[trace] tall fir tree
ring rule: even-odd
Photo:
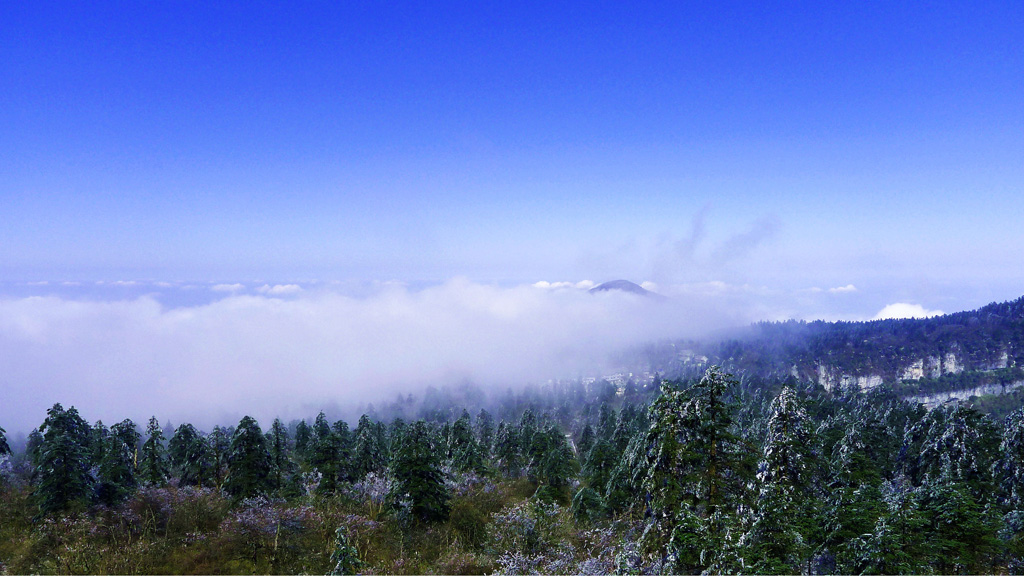
[[[352,452],[354,441],[353,435],[347,422],[343,420],[338,420],[331,426],[336,438],[338,454],[337,471],[338,482],[351,482],[353,479],[352,462]]]
[[[419,420],[412,425],[407,432],[391,463],[391,475],[395,479],[389,499],[395,504],[408,501],[412,516],[424,522],[441,521],[447,519],[450,508],[449,504],[450,496],[446,486],[437,443],[423,420]]]
[[[291,450],[288,429],[279,418],[275,418],[270,429],[266,435],[267,446],[269,451],[271,464],[270,483],[270,491],[275,494],[282,494],[290,486],[296,470],[295,464],[290,457]]]
[[[1004,423],[999,453],[1000,457],[997,467],[997,472],[999,483],[999,493],[1004,504],[1008,509],[1024,511],[1024,407],[1015,411],[1008,416]]]
[[[245,415],[239,423],[232,438],[228,457],[229,473],[225,483],[225,490],[237,499],[242,499],[268,493],[271,486],[271,458],[262,431],[255,419]]]
[[[447,450],[453,469],[462,472],[477,472],[482,474],[485,470],[483,452],[473,432],[468,412],[464,409],[462,414],[451,427],[447,443]]]
[[[482,449],[482,453],[485,460],[489,460],[493,446],[495,430],[494,417],[485,409],[481,409],[477,415],[475,423],[475,427],[476,435]]]
[[[322,475],[317,490],[320,494],[333,494],[337,489],[338,485],[340,462],[340,442],[335,432],[331,427],[324,413],[320,411],[312,427],[312,435],[308,450],[308,463]]]
[[[229,456],[231,443],[235,430],[231,427],[222,427],[217,424],[206,438],[211,455],[213,464],[213,478],[217,488],[223,488],[229,471]]]
[[[108,440],[110,433],[108,428],[101,420],[97,420],[92,426],[90,432],[91,460],[95,465],[103,460],[105,451],[108,445]]]
[[[847,542],[847,547],[856,552],[846,565],[836,565],[843,572],[869,574],[920,574],[932,571],[933,550],[926,535],[926,519],[920,514],[918,492],[906,483],[892,482],[883,485],[882,499],[876,502],[882,505],[883,510],[872,529],[853,536]]]
[[[6,438],[5,431],[1,426],[0,428],[0,456],[7,455],[11,454],[11,450]]]
[[[215,484],[215,471],[216,467],[215,456],[208,442],[192,424],[186,423],[179,426],[175,431],[168,445],[168,454],[171,465],[179,476],[179,486],[209,486]]]
[[[753,453],[750,447],[734,430],[736,404],[733,399],[739,382],[716,366],[711,366],[699,381],[684,389],[667,382],[662,383],[661,395],[650,405],[650,428],[630,443],[625,463],[632,472],[631,484],[643,495],[651,513],[651,523],[645,535],[646,545],[661,551],[663,557],[676,556],[674,570],[725,570],[735,559],[735,527],[729,524],[736,518],[732,512],[748,504],[747,485],[752,475]],[[700,551],[689,550],[683,559],[680,552],[691,542],[701,543]]]
[[[100,502],[107,505],[114,505],[122,501],[132,494],[138,485],[138,477],[136,467],[136,450],[140,437],[135,425],[131,420],[127,419],[112,426],[103,441],[105,445],[99,465],[98,476],[97,497]]]
[[[800,403],[794,390],[788,386],[783,388],[770,407],[766,428],[767,434],[756,477],[759,493],[752,526],[743,539],[749,564],[756,573],[800,573],[815,544],[812,540],[816,519],[812,514],[821,507],[812,489],[815,476],[816,456],[812,451],[814,444],[806,412]]]
[[[354,440],[352,458],[352,471],[354,480],[360,480],[371,472],[381,470],[386,464],[383,447],[381,443],[377,426],[371,421],[368,415],[364,414],[360,418],[354,433]]]
[[[309,425],[304,420],[300,420],[295,425],[295,452],[298,457],[302,459],[308,459],[308,450],[312,435],[312,431]]]
[[[578,452],[578,456],[582,464],[585,466],[591,450],[595,443],[595,433],[593,428],[590,423],[586,423],[580,433],[579,439],[576,443],[576,447]]]
[[[519,441],[519,436],[515,427],[500,421],[495,438],[494,454],[498,467],[508,478],[517,478],[521,473],[523,461]]]
[[[85,508],[92,493],[93,481],[90,471],[90,426],[80,416],[74,406],[66,410],[59,404],[55,404],[47,413],[47,417],[39,429],[41,437],[35,464],[34,475],[35,483],[34,498],[42,514]]]
[[[553,501],[567,505],[569,496],[568,489],[571,480],[578,474],[580,469],[579,464],[569,445],[568,440],[555,423],[549,422],[538,435],[544,437],[544,451],[537,467],[537,473],[538,479],[542,484],[540,491],[547,494]]]
[[[156,417],[151,417],[147,426],[147,437],[141,448],[139,462],[139,474],[141,482],[148,486],[162,487],[167,485],[169,474],[169,468],[167,454],[164,444],[165,437]]]

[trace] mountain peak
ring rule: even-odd
[[[660,299],[665,297],[650,291],[635,283],[624,279],[619,279],[606,282],[594,287],[589,290],[590,293],[606,292],[611,291],[619,291],[637,294],[643,296],[656,298]]]

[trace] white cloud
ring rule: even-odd
[[[848,293],[856,292],[857,290],[856,286],[852,284],[847,284],[849,285],[838,287],[830,288],[828,291],[833,294]]]
[[[208,304],[167,309],[152,297],[109,302],[71,300],[57,297],[0,298],[0,366],[4,366],[0,423],[11,432],[37,426],[53,402],[76,406],[87,420],[117,421],[127,417],[143,422],[151,415],[178,423],[186,420],[205,426],[251,414],[263,422],[273,418],[308,417],[327,404],[357,406],[359,402],[387,400],[399,392],[415,392],[424,385],[454,383],[468,379],[485,386],[504,387],[603,370],[607,356],[621,348],[659,338],[697,336],[701,331],[729,325],[742,325],[758,317],[742,306],[700,294],[676,301],[660,302],[610,292],[599,299],[579,289],[538,290],[529,285],[507,288],[456,280],[417,291],[398,285],[384,285],[368,297],[354,298],[327,290],[302,291],[287,299],[271,297],[272,285],[265,295],[234,294]]]
[[[940,310],[929,310],[918,304],[902,303],[894,303],[886,306],[873,318],[874,320],[908,318],[925,318],[945,314]]]
[[[590,281],[575,282],[577,283],[563,281],[553,282],[543,281],[539,281],[531,285],[535,288],[550,290],[571,288],[586,289],[593,287],[594,283]]]
[[[654,282],[650,281],[645,281],[640,284],[640,286],[645,289],[654,292],[658,292],[660,289],[658,284]]]
[[[245,289],[245,285],[238,283],[231,284],[217,284],[211,287],[211,290],[221,292],[236,292],[241,291]]]
[[[290,295],[297,294],[303,290],[298,284],[279,284],[271,286],[269,284],[265,284],[258,289],[259,292],[273,296]]]

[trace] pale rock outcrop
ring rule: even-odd
[[[963,372],[964,368],[962,364],[958,362],[956,355],[953,352],[945,353],[942,364],[942,373],[947,374],[957,374]]]
[[[900,376],[900,380],[919,380],[923,378],[925,374],[924,364],[924,360],[917,360],[905,369]]]
[[[1006,394],[1018,388],[1024,387],[1024,381],[1017,381],[1006,385],[996,384],[984,385],[968,389],[946,391],[929,394],[922,394],[905,397],[906,400],[920,403],[930,410],[945,403],[953,401],[961,401],[966,400],[973,396],[992,395]]]
[[[854,376],[842,373],[834,367],[818,364],[817,368],[818,376],[818,384],[830,391],[833,391],[840,387],[845,388],[850,388],[855,386],[862,391],[869,390],[883,384],[883,378],[879,375]]]

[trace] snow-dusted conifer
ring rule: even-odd
[[[158,420],[152,416],[147,425],[147,438],[141,448],[139,463],[139,473],[141,481],[145,484],[151,486],[161,487],[166,485],[169,475],[168,459],[164,445],[164,436]]]
[[[229,494],[239,499],[248,498],[267,493],[270,488],[271,457],[266,445],[266,440],[256,420],[246,415],[239,423],[232,438],[228,459],[229,473],[225,483],[225,488]]]
[[[91,493],[93,480],[90,474],[90,427],[79,415],[74,406],[66,410],[59,404],[55,404],[47,413],[47,417],[39,429],[41,440],[38,450],[34,475],[36,480],[35,499],[42,513],[47,514],[85,506]]]
[[[168,454],[171,465],[178,475],[180,486],[206,486],[214,483],[215,471],[214,455],[208,442],[192,424],[187,423],[179,425],[169,442]]]
[[[811,511],[818,508],[812,498],[811,489],[814,466],[813,442],[806,412],[800,403],[794,390],[788,386],[783,388],[771,405],[766,426],[767,436],[756,476],[759,492],[753,523],[743,540],[748,562],[756,573],[797,573],[810,551]]]

